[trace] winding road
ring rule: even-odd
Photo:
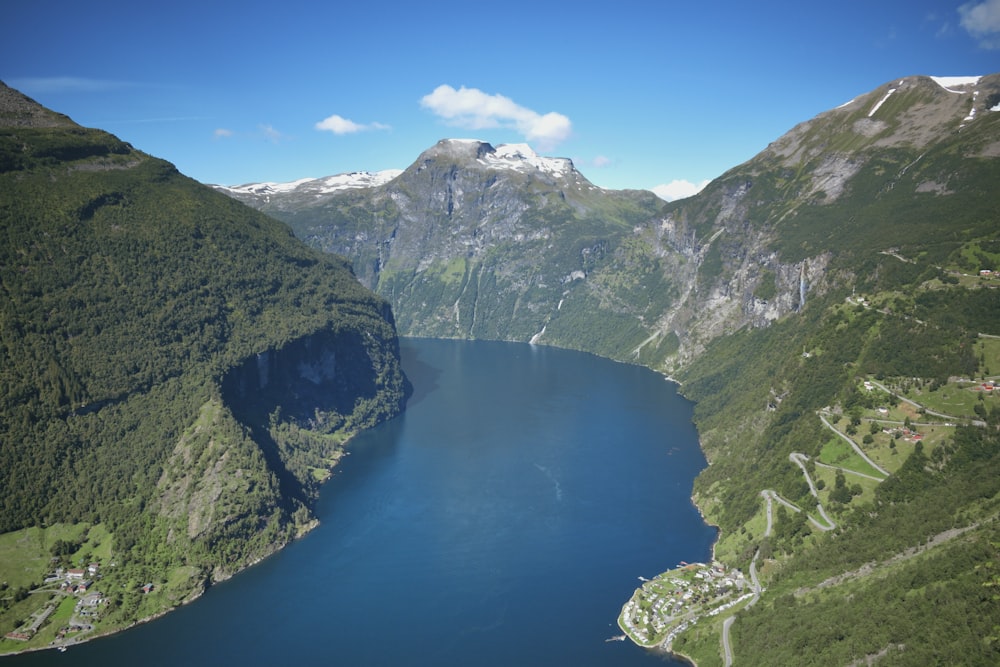
[[[725,667],[731,667],[733,661],[733,657],[730,640],[730,629],[736,617],[734,615],[726,618],[723,623],[722,635],[722,639]],[[752,586],[754,594],[753,598],[749,601],[744,609],[748,609],[757,603],[763,590],[759,581],[756,568],[756,563],[759,556],[759,548],[755,553],[751,561],[750,568],[750,574]],[[768,496],[768,506],[770,509],[770,499]]]
[[[814,461],[814,465],[881,482],[891,474],[876,463],[850,438],[840,431],[827,420],[823,412],[817,413],[825,426],[849,443],[854,451],[875,470],[885,477],[878,477],[847,468]],[[773,503],[777,501],[789,509],[797,513],[803,510],[771,489],[764,489],[759,493],[766,503],[766,526],[763,537],[769,537],[773,531]],[[923,406],[890,390],[880,383],[873,380],[872,384],[883,391],[916,408],[926,414],[956,422],[964,421],[977,426],[985,426],[985,422],[960,418],[927,409]],[[733,653],[730,640],[730,630],[737,616],[731,615],[724,620],[722,628],[722,646],[725,667],[731,667],[733,660]],[[807,481],[811,495],[819,501],[818,490],[806,466],[810,459],[807,455],[797,452],[791,452],[788,459],[800,468]],[[749,608],[758,602],[762,589],[757,574],[757,562],[760,552],[758,548],[750,562],[750,576],[754,595],[744,609]],[[828,531],[834,529],[836,525],[826,512],[821,502],[816,503],[817,512],[828,525],[824,526],[812,516],[807,515],[813,526],[822,531]]]

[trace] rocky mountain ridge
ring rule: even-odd
[[[271,182],[263,183],[253,183],[235,186],[212,186],[235,198],[252,204],[259,201],[265,204],[269,202],[271,197],[276,194],[292,196],[315,197],[343,190],[372,187],[386,183],[400,174],[402,170],[384,170],[377,172],[354,172],[319,178],[305,178],[286,183]]]

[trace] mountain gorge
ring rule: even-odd
[[[759,564],[768,593],[759,605],[738,615],[733,637],[738,664],[995,664],[1000,611],[993,595],[1000,506],[1000,411],[991,387],[1000,364],[1000,291],[994,275],[1000,263],[1000,75],[956,78],[908,77],[888,83],[791,129],[751,160],[726,172],[693,198],[667,203],[644,191],[607,191],[590,184],[568,160],[540,157],[525,146],[444,139],[386,182],[307,195],[294,185],[257,195],[249,185],[228,193],[288,223],[307,244],[349,258],[359,278],[391,303],[402,334],[510,340],[570,347],[645,365],[676,378],[690,399],[709,466],[695,482],[694,499],[707,518],[721,529],[715,557],[746,570]],[[671,645],[704,665],[721,664],[722,615],[681,634]]]

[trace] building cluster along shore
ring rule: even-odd
[[[669,651],[675,637],[703,617],[716,615],[754,597],[756,589],[738,569],[726,567],[716,561],[708,564],[682,562],[675,568],[643,583],[623,607],[618,622],[625,635],[641,647],[658,647]]]

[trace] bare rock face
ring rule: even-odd
[[[0,82],[0,127],[72,127],[77,125],[66,116],[49,110],[45,108],[30,98]]]

